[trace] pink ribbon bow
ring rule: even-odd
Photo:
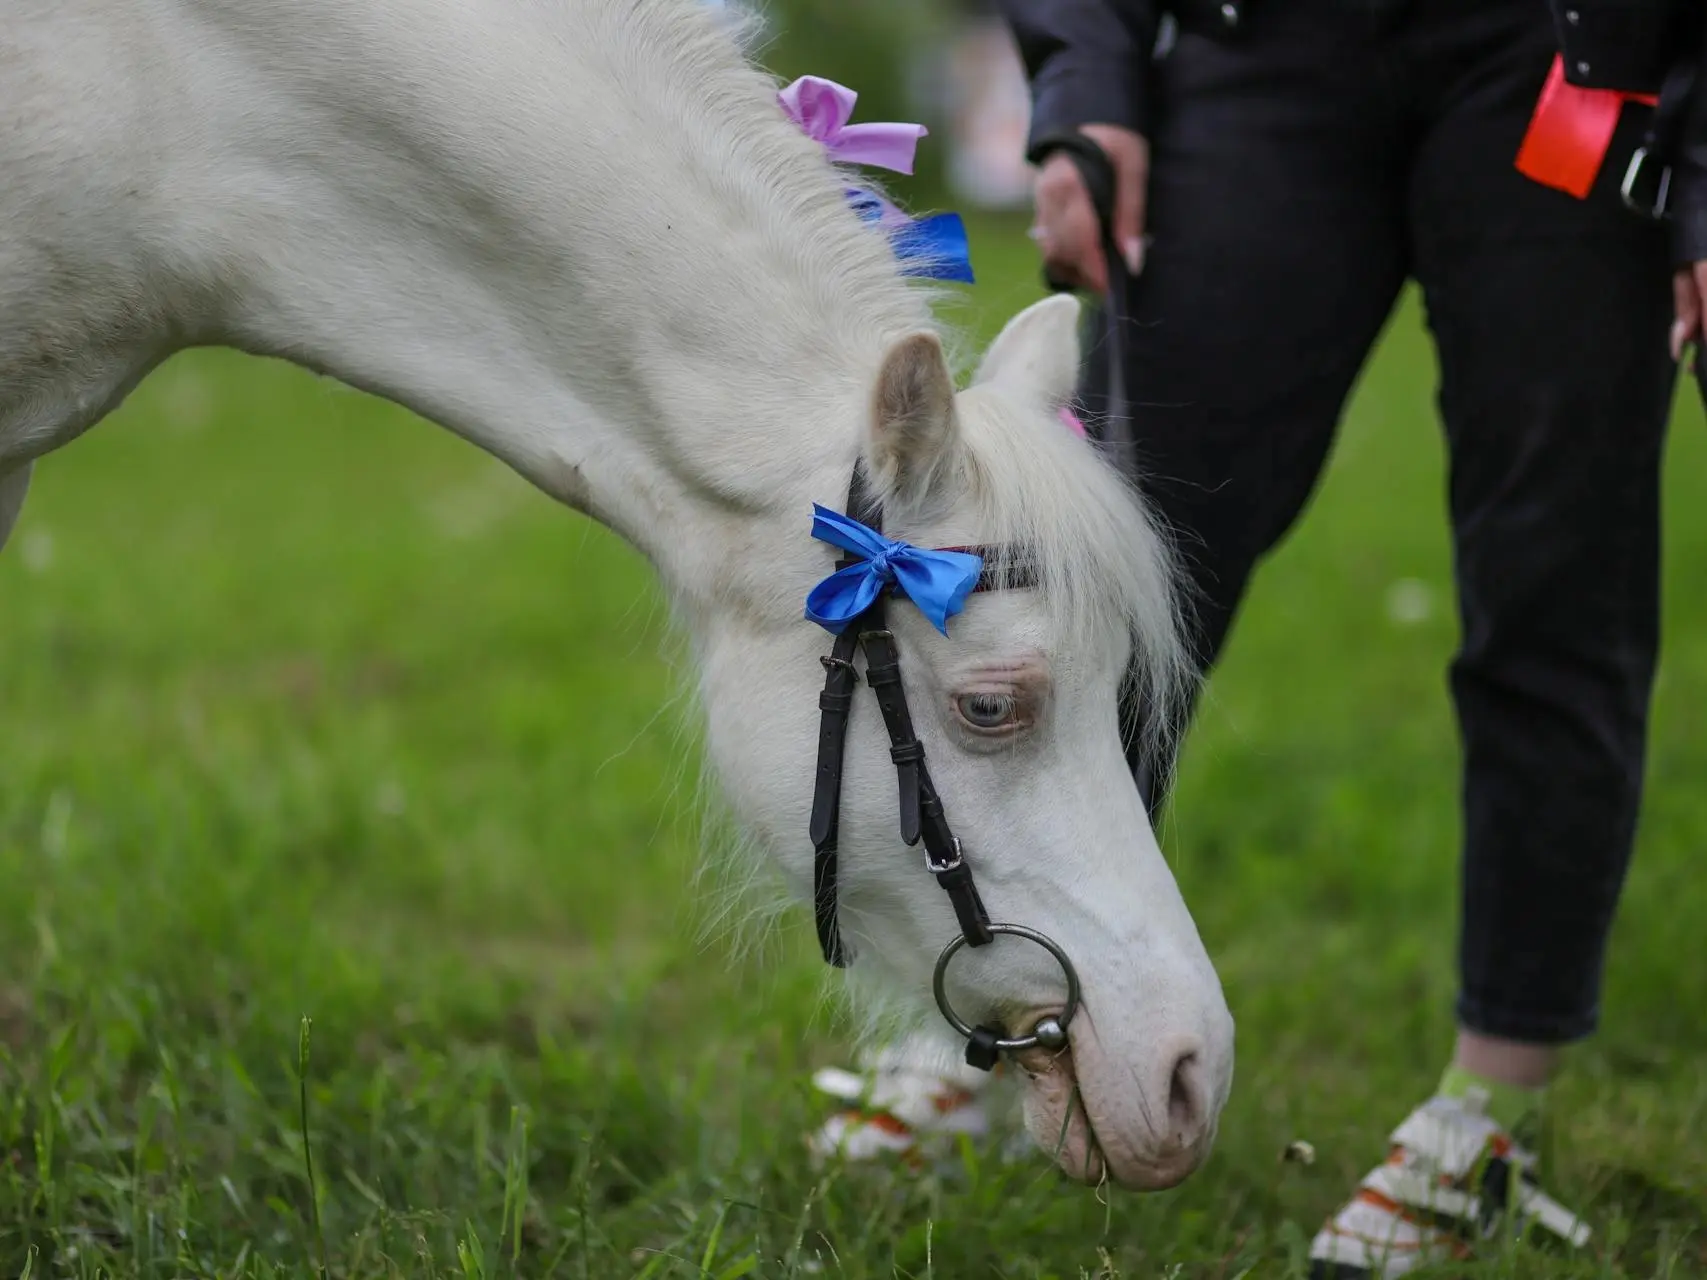
[[[809,137],[820,143],[835,158],[847,163],[872,165],[911,175],[918,141],[929,132],[923,125],[895,123],[849,124],[858,94],[836,82],[814,76],[802,76],[778,94],[784,109]]]

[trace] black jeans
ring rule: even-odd
[[[1420,283],[1442,371],[1438,400],[1450,451],[1450,502],[1462,637],[1449,679],[1464,745],[1460,1021],[1481,1033],[1560,1044],[1595,1028],[1606,941],[1631,852],[1643,777],[1647,716],[1657,647],[1659,470],[1675,370],[1668,354],[1670,276],[1664,230],[1623,210],[1615,187],[1645,112],[1628,109],[1595,193],[1584,202],[1524,178],[1512,164],[1553,55],[1552,34],[1543,0],[1415,0],[1401,6],[1345,0],[1279,0],[1251,7],[1244,37],[1229,45],[1185,32],[1160,58],[1147,221],[1153,240],[1122,329],[1146,493],[1174,527],[1200,599],[1196,638],[1206,668],[1219,653],[1254,565],[1287,532],[1315,487],[1350,388],[1407,277]],[[1091,415],[1100,411],[1106,349],[1092,338],[1082,396]]]

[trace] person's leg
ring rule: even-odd
[[[1225,47],[1184,35],[1157,72],[1162,108],[1154,138],[1148,208],[1152,243],[1124,325],[1145,491],[1176,535],[1200,601],[1196,647],[1206,664],[1218,652],[1252,566],[1290,527],[1316,482],[1346,396],[1405,278],[1402,162],[1383,83],[1365,41],[1343,27],[1338,0],[1293,0],[1257,9],[1240,45]],[[926,1133],[874,1099],[916,1088],[934,1075],[921,1049],[917,1064],[903,1060],[855,1077],[832,1073],[824,1091],[865,1101],[832,1118],[817,1137],[820,1149],[894,1148]],[[1089,427],[1101,411],[1102,349],[1092,344],[1081,395]],[[957,1104],[942,1112],[958,1124],[967,1119]],[[868,1132],[874,1125],[898,1137],[892,1144]]]
[[[1662,229],[1623,212],[1614,186],[1629,142],[1615,146],[1600,188],[1585,202],[1528,181],[1512,165],[1553,53],[1546,9],[1504,0],[1420,0],[1394,39],[1427,129],[1417,154],[1411,188],[1412,257],[1441,361],[1440,407],[1450,450],[1450,502],[1463,635],[1450,680],[1464,745],[1460,1037],[1433,1095],[1390,1134],[1387,1158],[1319,1233],[1311,1249],[1317,1277],[1398,1276],[1425,1260],[1462,1252],[1514,1196],[1522,1221],[1537,1220],[1580,1244],[1583,1228],[1533,1187],[1542,1101],[1562,1046],[1594,1028],[1605,942],[1628,859],[1640,796],[1646,717],[1657,643],[1658,468],[1674,373],[1668,357],[1669,280]],[[1475,1195],[1488,1216],[1473,1215],[1459,1195]]]
[[[1405,140],[1388,80],[1368,34],[1338,3],[1307,2],[1253,8],[1247,29],[1236,43],[1183,33],[1152,71],[1158,106],[1146,215],[1151,242],[1123,326],[1126,386],[1144,493],[1174,536],[1186,571],[1195,658],[1206,676],[1222,649],[1255,564],[1287,534],[1318,481],[1347,395],[1405,279],[1404,204]],[[1086,363],[1079,396],[1092,431],[1105,410],[1108,348],[1100,309],[1088,317]],[[1157,777],[1129,746],[1129,759],[1153,816],[1165,797],[1168,767]]]
[[[1413,189],[1414,257],[1442,367],[1440,403],[1451,455],[1450,500],[1463,635],[1450,678],[1464,746],[1464,835],[1458,1067],[1514,1085],[1541,1083],[1551,1068],[1546,1048],[1582,1038],[1596,1025],[1604,949],[1631,850],[1641,794],[1648,709],[1659,636],[1659,465],[1676,372],[1666,348],[1671,299],[1664,227],[1627,214],[1610,186],[1623,166],[1616,146],[1600,188],[1585,202],[1528,181],[1510,163],[1552,51],[1547,23],[1523,13],[1528,33],[1445,89],[1449,102],[1419,153]]]

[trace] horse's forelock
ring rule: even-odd
[[[1182,606],[1182,585],[1172,541],[1131,486],[1083,440],[1076,437],[1052,415],[1018,410],[1010,400],[981,395],[969,398],[962,419],[967,495],[982,540],[1027,551],[1035,560],[1044,602],[1060,645],[1072,650],[1085,645],[1114,625],[1130,636],[1146,705],[1142,739],[1152,757],[1169,749],[1191,673]]]
[[[1075,437],[1050,414],[1021,412],[994,397],[979,397],[977,407],[963,415],[966,500],[982,541],[1030,549],[1062,645],[1082,645],[1116,625],[1132,638],[1148,710],[1142,732],[1152,753],[1168,750],[1190,672],[1173,547],[1132,488],[1083,441]],[[778,228],[772,244],[786,249],[794,273],[811,293],[830,298],[858,329],[843,335],[855,358],[927,325],[937,330],[952,362],[970,359],[964,333],[931,320],[931,307],[945,292],[926,277],[902,278],[877,229],[858,225],[841,200],[842,188],[856,186],[883,195],[882,184],[869,169],[803,164],[795,147],[757,157],[764,180],[738,196],[753,217]],[[677,44],[678,66],[659,86],[676,104],[684,132],[706,131],[720,145],[731,145],[723,111],[706,111],[707,99],[747,97],[764,45],[763,18],[752,6],[736,2],[708,4],[703,0],[639,0],[623,21],[651,28],[647,43]],[[710,14],[709,23],[682,23],[684,5]],[[915,514],[895,508],[892,513],[902,526]],[[749,137],[740,145],[768,146]]]

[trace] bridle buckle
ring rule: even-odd
[[[955,870],[961,867],[964,861],[961,840],[956,836],[950,835],[949,839],[953,854],[949,860],[938,863],[927,848],[925,860],[927,870],[934,875],[941,875]]]
[[[856,685],[860,680],[859,672],[853,662],[831,655],[820,655],[819,661],[827,671],[838,670],[845,670]]]

